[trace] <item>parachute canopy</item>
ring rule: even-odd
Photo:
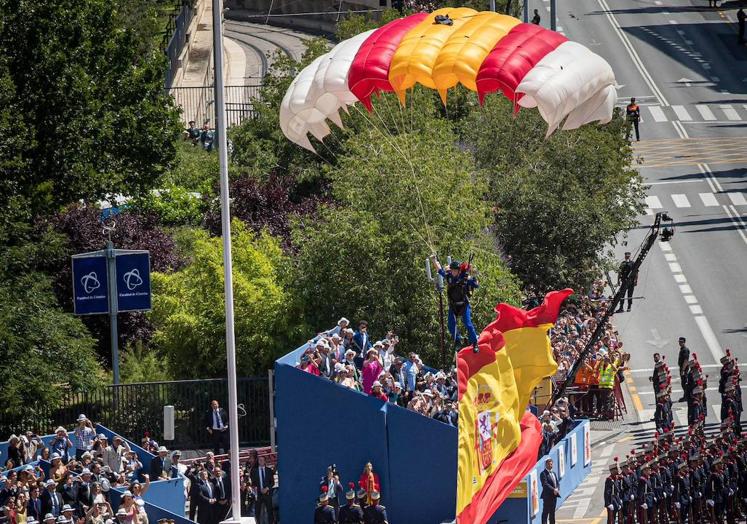
[[[342,127],[339,111],[359,101],[370,111],[372,96],[380,92],[393,92],[404,102],[407,90],[419,84],[438,91],[445,104],[448,90],[460,84],[477,93],[481,104],[487,94],[499,91],[514,103],[515,109],[536,107],[548,126],[547,137],[558,128],[573,129],[594,121],[606,123],[611,120],[616,98],[614,73],[606,61],[583,46],[555,32],[494,12],[480,12],[464,7],[439,9],[431,13],[419,13],[395,20],[377,29],[365,32],[342,42],[304,68],[289,86],[280,108],[280,126],[286,138],[314,152],[308,133],[321,140],[331,132],[326,119]]]

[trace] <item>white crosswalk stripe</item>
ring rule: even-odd
[[[672,108],[680,121],[691,121],[692,118],[685,108],[684,106],[678,105],[673,105]]]
[[[703,119],[707,121],[711,121],[718,120],[714,114],[708,106],[703,104],[699,104],[695,106],[698,111]]]
[[[716,197],[713,193],[699,193],[699,196],[703,202],[704,206],[709,207],[718,206],[719,204]]]
[[[726,116],[728,120],[733,121],[737,121],[741,120],[741,118],[735,109],[731,105],[723,104],[725,105],[720,105],[720,107]]]
[[[721,404],[712,404],[713,412],[714,410],[715,418],[718,420],[722,420],[720,419],[721,413]]]
[[[684,194],[672,194],[671,197],[674,203],[677,208],[687,208],[692,207],[686,195]]]
[[[651,195],[652,196],[647,196],[645,199],[646,207],[650,208],[651,209],[660,209],[663,207],[660,200],[657,196]]]
[[[648,108],[652,115],[654,121],[659,122],[666,122],[667,118],[663,111],[661,107],[657,106],[649,106]]]
[[[730,199],[734,205],[743,205],[747,204],[747,200],[746,200],[744,195],[740,192],[731,192],[727,193]]]

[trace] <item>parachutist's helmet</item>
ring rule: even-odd
[[[460,269],[460,263],[457,261],[455,260],[450,263],[449,268],[453,270],[457,270]]]

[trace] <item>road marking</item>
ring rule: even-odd
[[[645,202],[647,207],[653,209],[659,209],[663,207],[660,200],[657,196],[648,196],[645,198]]]
[[[740,121],[741,118],[734,108],[730,105],[726,104],[722,104],[720,107],[726,116],[728,120],[733,121]]]
[[[697,104],[695,107],[701,115],[704,120],[716,120],[716,116],[714,114],[708,106],[703,104]]]
[[[741,192],[728,192],[727,194],[730,199],[734,205],[743,205],[747,204],[747,201],[744,196]]]
[[[605,446],[598,457],[603,458],[609,457],[612,453],[614,449],[615,444],[610,444],[606,446]]]
[[[688,304],[697,304],[697,299],[694,295],[690,294],[686,295],[684,295],[685,302]]]
[[[692,119],[691,117],[684,107],[685,106],[679,105],[673,105],[672,108],[679,119],[683,121],[691,121]]]
[[[666,242],[660,242],[658,244],[660,248],[663,252],[671,252],[672,250],[670,243]]]
[[[682,184],[693,183],[701,183],[705,181],[696,179],[694,180],[672,180],[664,181],[650,182],[646,182],[645,185],[651,185],[649,186],[658,185]]]
[[[665,260],[668,262],[676,262],[677,258],[675,257],[677,256],[672,253],[666,253],[665,256]]]
[[[692,207],[686,195],[684,194],[672,194],[671,197],[674,203],[677,208],[687,208]]]
[[[737,230],[744,242],[747,244],[747,237],[743,230],[747,230],[747,226],[745,224],[742,220],[734,206],[728,206],[724,205],[723,208],[734,224],[736,224],[738,228]]]
[[[717,206],[719,205],[715,195],[712,193],[699,193],[699,196],[703,202],[704,206],[709,207]]]
[[[664,5],[663,4],[661,0],[655,0],[655,5],[660,6]]]
[[[616,19],[613,15],[609,6],[606,0],[597,0],[604,12],[613,29],[622,42],[633,62],[635,66],[641,74],[644,80],[659,101],[661,105],[668,106],[669,104],[667,100],[654,82],[652,78],[626,34],[622,30]]]
[[[670,270],[674,273],[681,273],[682,271],[681,267],[679,263],[669,263]]]
[[[637,368],[639,369],[626,370],[633,374],[642,374],[654,372],[654,368]],[[720,364],[701,364],[701,368],[720,368],[723,366]],[[747,368],[747,363],[739,363],[739,366]],[[673,380],[678,380],[677,378],[673,377]]]
[[[721,420],[721,412],[720,414],[721,408],[721,404],[713,404],[712,406],[717,420]]]
[[[689,284],[681,284],[680,286],[679,284],[679,288],[682,294],[692,294],[692,290]]]
[[[688,281],[687,280],[684,274],[678,273],[680,274],[675,274],[673,275],[675,280],[678,284],[686,283]]]
[[[667,118],[660,106],[648,106],[649,111],[651,112],[652,116],[656,122],[663,122],[667,121]]]
[[[723,351],[706,317],[702,315],[696,315],[694,318],[699,329],[715,361],[719,362],[724,355]]]
[[[674,20],[668,20],[669,24],[676,25],[678,24],[678,22]]]
[[[682,394],[683,393],[683,389],[672,389],[671,392],[672,395],[678,394]],[[711,392],[718,391],[718,387],[711,387],[706,389],[706,392]],[[654,391],[646,391],[644,392],[639,393],[646,396],[653,395],[654,395]],[[747,385],[743,386],[740,386],[741,389],[747,389]],[[720,410],[720,406],[719,404],[719,408]]]
[[[703,314],[703,311],[701,306],[696,304],[697,305],[691,305],[689,306],[690,310],[693,315],[699,315]]]

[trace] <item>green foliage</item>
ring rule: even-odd
[[[40,273],[27,273],[19,278],[0,278],[0,375],[4,378],[0,391],[0,404],[4,413],[20,418],[58,405],[68,389],[78,391],[94,388],[100,381],[100,369],[95,357],[95,342],[88,334],[80,320],[60,309],[51,288],[50,278]]]
[[[168,381],[174,378],[171,372],[171,367],[159,356],[157,352],[145,348],[141,342],[128,348],[120,353],[121,362],[120,367],[121,383],[151,382]]]
[[[201,223],[207,207],[206,202],[200,193],[187,191],[183,186],[173,185],[149,193],[139,198],[132,204],[133,208],[144,214],[153,213],[158,217],[163,225],[170,226],[195,226]]]
[[[644,192],[640,176],[631,168],[632,152],[626,139],[624,120],[618,115],[606,126],[588,125],[576,131],[558,131],[550,139],[544,140],[545,124],[535,112],[523,111],[516,119],[510,116],[511,106],[502,98],[490,97],[484,110],[474,112],[464,125],[466,143],[473,151],[478,165],[488,173],[491,182],[490,197],[495,204],[495,229],[498,240],[512,260],[512,268],[526,285],[541,291],[553,288],[588,286],[597,275],[606,259],[604,247],[614,245],[618,233],[634,226]]]
[[[7,68],[4,82],[10,82],[9,93],[13,93],[13,108],[23,121],[27,135],[20,153],[23,165],[14,184],[14,195],[28,198],[34,215],[80,199],[95,200],[110,192],[136,195],[151,187],[170,166],[174,156],[174,141],[179,132],[178,115],[163,87],[164,56],[152,47],[145,52],[135,26],[123,27],[116,3],[105,0],[82,0],[74,4],[60,0],[43,0],[32,2],[17,0],[0,0],[0,10],[3,14],[0,38]]]
[[[195,192],[205,195],[212,195],[219,179],[219,161],[217,153],[209,153],[198,146],[193,146],[190,142],[181,140],[177,143],[175,160],[172,168],[160,178],[159,187],[166,187],[179,186],[189,192]]]
[[[489,224],[489,206],[481,199],[486,187],[483,179],[475,172],[469,155],[456,148],[456,139],[446,121],[432,118],[424,128],[394,136],[377,127],[371,127],[346,141],[346,153],[328,173],[337,203],[323,212],[317,222],[297,221],[293,239],[297,248],[295,286],[308,323],[318,328],[332,325],[342,314],[356,320],[365,318],[378,330],[395,329],[403,340],[403,351],[413,349],[425,354],[433,363],[437,363],[437,296],[425,276],[424,261],[433,251],[465,258],[473,251],[485,285],[475,296],[475,321],[482,326],[495,316],[491,309],[499,300],[516,301],[519,297],[517,285],[495,250],[486,231]]]
[[[222,376],[226,371],[225,354],[224,290],[222,247],[222,238],[209,237],[205,230],[182,230],[176,238],[183,252],[191,257],[189,265],[181,271],[168,274],[153,273],[154,303],[152,319],[157,329],[153,344],[169,363],[174,376],[181,378],[198,378],[208,376]],[[283,280],[284,266],[287,262],[277,240],[266,234],[256,236],[239,221],[233,220],[233,265],[237,367],[239,373],[245,375],[262,373],[270,364],[273,358],[285,353],[289,346],[288,333],[294,334],[295,317],[292,313],[292,301],[284,286]]]

